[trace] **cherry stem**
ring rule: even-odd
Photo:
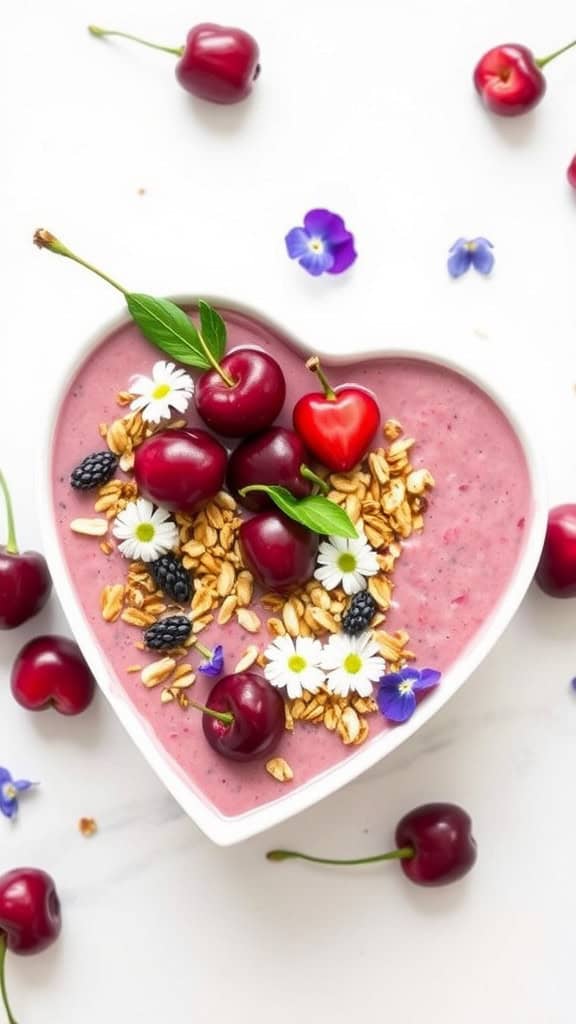
[[[8,487],[3,473],[0,470],[0,489],[3,495],[5,504],[8,532],[6,550],[9,554],[18,555],[19,551],[16,538],[15,523],[11,499]]]
[[[169,47],[157,44],[146,40],[140,37],[121,31],[104,29],[94,25],[89,25],[88,30],[92,35],[99,38],[113,36],[124,38],[154,49],[159,50],[179,57],[183,57],[184,47]]]
[[[17,1024],[17,1023],[12,1013],[8,999],[5,977],[5,964],[7,949],[7,942],[5,934],[0,934],[0,994],[7,1014],[8,1024]]]
[[[317,486],[323,495],[327,495],[329,492],[329,487],[326,482],[305,464],[301,464],[299,470],[300,474],[304,479],[308,480]]]
[[[316,355],[306,361],[306,368],[310,370],[316,374],[324,391],[326,399],[330,401],[334,401],[337,399],[337,395],[330,385],[321,367],[319,358]]]
[[[554,59],[575,46],[576,44],[576,40],[575,40],[558,50],[549,55],[544,58],[536,59],[535,64],[541,69]]]
[[[228,712],[218,712],[198,702],[189,699],[189,706],[190,706],[225,724],[230,725],[235,721],[234,716]]]
[[[214,357],[204,339],[201,332],[197,327],[196,329],[198,337],[204,353],[214,370],[218,373],[225,385],[230,388],[233,388],[237,382],[225,371]]]
[[[54,253],[68,258],[87,269],[111,285],[126,297],[129,293],[125,288],[112,278],[96,267],[78,256],[70,250],[58,239],[45,229],[38,229],[34,235],[33,242],[39,248],[44,248]]]
[[[354,859],[332,859],[313,856],[294,851],[282,850],[275,850],[269,851],[266,855],[267,859],[271,861],[283,861],[289,859],[300,859],[313,863],[342,866],[373,864],[377,862],[399,859],[411,859],[415,854],[413,847],[404,847],[391,851],[370,857]]]

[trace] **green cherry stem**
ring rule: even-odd
[[[235,716],[228,712],[218,712],[198,702],[189,699],[189,706],[194,708],[223,723],[229,725],[233,724]]]
[[[198,337],[205,355],[213,368],[219,375],[222,380],[227,387],[232,388],[238,383],[228,374],[226,372],[214,357],[210,351],[202,335],[201,331],[197,328]]]
[[[536,59],[535,64],[541,69],[545,67],[549,63],[555,59],[559,56],[572,48],[576,45],[576,39],[570,43],[549,55],[543,58]]]
[[[47,249],[51,252],[69,259],[96,275],[109,284],[118,291],[128,300],[130,295],[129,291],[117,281],[95,266],[77,255],[66,246],[50,232],[44,229],[39,229],[34,233],[33,242],[39,249]],[[233,388],[236,383],[219,364],[212,354],[200,330],[196,327],[196,333],[201,347],[208,362],[219,375],[227,387]]]
[[[12,504],[9,490],[3,473],[0,470],[0,490],[3,494],[6,512],[7,524],[7,543],[5,547],[6,552],[14,555],[18,555],[19,551],[16,538],[15,523]]]
[[[398,859],[410,859],[414,856],[415,850],[411,847],[405,847],[370,857],[353,859],[332,859],[313,856],[294,851],[284,850],[275,850],[269,851],[266,855],[267,859],[271,861],[283,861],[289,859],[300,859],[308,862],[321,864],[341,866],[363,865]]]
[[[8,1024],[17,1024],[17,1023],[12,1013],[7,993],[5,977],[5,965],[7,949],[7,943],[6,936],[0,933],[0,993],[6,1012],[8,1020]]]
[[[319,358],[315,355],[307,360],[306,364],[306,368],[315,373],[318,378],[323,389],[325,396],[328,401],[337,401],[337,395],[329,383],[321,367]]]
[[[170,47],[157,44],[149,41],[137,36],[121,31],[104,29],[94,25],[88,25],[88,31],[94,36],[100,38],[113,36],[119,37],[133,41],[145,46],[174,55],[178,57],[182,57],[184,52],[184,47]]]
[[[329,492],[329,487],[326,482],[305,464],[301,464],[299,468],[300,475],[305,479],[315,484],[323,495],[327,495]]]
[[[38,229],[35,233],[33,239],[34,244],[39,248],[48,250],[71,260],[82,266],[102,279],[119,291],[126,297],[130,293],[124,287],[108,275],[90,263],[78,256],[69,249],[58,239],[48,231],[44,229]]]

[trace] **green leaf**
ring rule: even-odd
[[[248,492],[257,491],[265,492],[283,513],[313,532],[323,535],[330,535],[348,538],[357,538],[358,534],[353,523],[344,509],[328,499],[320,495],[297,499],[285,487],[270,485],[251,485],[239,491],[243,495]]]
[[[227,335],[225,322],[216,310],[203,300],[199,300],[198,303],[202,336],[212,355],[219,362],[225,354],[226,348]]]
[[[169,300],[155,298],[146,294],[134,293],[126,293],[126,300],[130,314],[146,339],[177,361],[203,369],[209,368],[211,364],[203,349],[196,327],[182,309]]]

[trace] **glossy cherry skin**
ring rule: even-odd
[[[227,484],[230,490],[241,504],[253,511],[260,511],[274,506],[271,499],[261,492],[251,492],[243,497],[238,492],[244,487],[255,484],[279,485],[286,487],[298,499],[310,494],[312,484],[301,475],[299,468],[309,460],[309,455],[300,437],[293,431],[280,427],[275,427],[248,438],[239,444],[228,460]]]
[[[564,504],[554,508],[549,512],[547,530],[539,564],[535,576],[536,581],[543,591],[552,596],[564,598],[576,596],[576,504]]]
[[[249,761],[262,756],[271,751],[283,735],[285,724],[284,702],[278,691],[270,686],[264,678],[252,672],[244,672],[223,677],[215,684],[206,702],[206,706],[218,712],[231,713],[235,718],[231,725],[203,713],[203,730],[209,744],[224,757],[237,761]]]
[[[221,488],[225,477],[227,457],[226,449],[206,431],[199,429],[166,430],[146,440],[136,450],[134,469],[135,478],[141,495],[164,508],[186,512],[194,512],[199,504],[212,498]]]
[[[576,189],[576,156],[574,156],[567,169],[566,175],[568,181],[572,188]]]
[[[252,86],[260,71],[258,45],[253,37],[243,30],[210,23],[202,23],[192,28],[188,33],[183,55],[176,66],[176,77],[183,88],[197,97],[221,104],[232,104],[244,99],[251,93]]]
[[[493,48],[482,56],[474,71],[474,85],[484,104],[490,111],[499,115],[511,117],[526,113],[538,104],[546,92],[546,80],[532,52],[523,45],[509,43]]]
[[[82,713],[90,704],[95,694],[95,680],[77,644],[67,637],[46,635],[34,638],[23,647],[13,664],[11,676],[11,689],[16,701],[25,708],[32,711],[40,711],[52,707],[61,714],[71,716]]]
[[[60,904],[53,879],[45,871],[26,867],[12,870],[0,877],[0,934],[4,934],[8,949],[17,955],[30,955],[39,953],[56,941],[61,929],[61,919]]]
[[[252,573],[266,589],[282,592],[302,584],[313,575],[318,545],[317,535],[278,512],[261,512],[243,523],[239,531],[239,539],[245,563]]]
[[[0,629],[10,629],[18,626],[34,616],[44,607],[51,593],[52,583],[46,561],[41,554],[31,551],[14,554],[7,551],[5,547],[0,546]]]
[[[233,350],[221,360],[220,365],[235,382],[233,387],[229,387],[214,369],[207,371],[200,376],[196,384],[195,399],[198,413],[207,425],[215,432],[228,437],[243,437],[269,427],[281,411],[285,399],[286,387],[284,376],[278,363],[268,354],[258,349],[248,348],[239,348]]]
[[[357,386],[347,386],[334,388],[335,400],[319,392],[310,393],[300,398],[293,410],[293,426],[309,449],[322,464],[337,472],[346,472],[352,469],[366,453],[380,424],[380,412],[376,400],[370,392]]]
[[[398,848],[413,847],[414,857],[400,861],[403,871],[412,882],[422,886],[438,886],[454,882],[466,874],[473,866],[477,858],[477,848],[472,833],[472,824],[469,815],[459,806],[447,803],[431,803],[414,809],[404,816],[397,826],[395,837]]]

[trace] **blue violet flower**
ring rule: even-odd
[[[224,655],[222,645],[216,645],[212,651],[197,642],[196,646],[203,655],[208,660],[198,666],[198,671],[208,676],[215,677],[222,673],[224,665]]]
[[[305,214],[303,227],[295,227],[284,237],[288,254],[291,259],[297,259],[300,265],[311,275],[318,276],[324,273],[339,274],[348,269],[358,257],[354,247],[354,235],[346,229],[343,219],[340,216],[325,209],[314,209]]]
[[[441,678],[441,672],[433,669],[425,669],[419,670],[412,667],[407,667],[396,673],[390,673],[382,676],[379,682],[379,688],[376,699],[380,712],[390,721],[397,723],[402,723],[406,721],[412,716],[417,704],[416,693],[428,690],[438,685]]]
[[[27,780],[15,780],[6,768],[0,766],[0,812],[6,817],[10,819],[14,819],[18,811],[19,798],[19,794],[26,791],[36,784]]]
[[[494,265],[493,244],[483,236],[470,240],[461,237],[450,247],[447,265],[449,274],[454,278],[461,276],[472,266],[481,274],[486,275],[490,273]]]

